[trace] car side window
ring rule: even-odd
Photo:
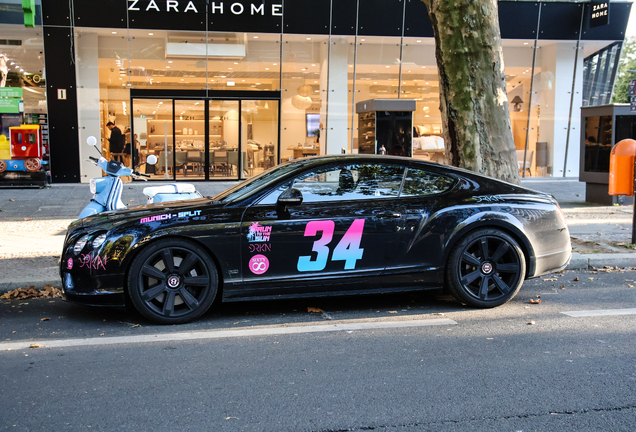
[[[277,187],[263,198],[259,201],[257,205],[273,205],[277,203],[278,198],[283,192],[289,188],[291,182],[287,181]]]
[[[438,174],[418,169],[409,168],[406,175],[403,188],[399,197],[412,197],[432,195],[444,192],[448,190],[454,185],[455,181],[454,179]]]
[[[344,164],[336,166],[322,167],[306,173],[294,179],[291,187],[299,190],[303,195],[303,202],[321,202],[351,200],[363,200],[394,197],[398,196],[404,172],[404,167],[398,165],[384,164]],[[281,190],[277,189],[260,201],[259,205],[273,205],[285,188]]]

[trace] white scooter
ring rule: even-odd
[[[108,176],[91,179],[90,184],[90,190],[93,195],[90,203],[80,212],[79,219],[106,211],[122,210],[128,208],[121,200],[123,185],[120,177],[129,176],[147,181],[145,177],[151,176],[124,166],[121,162],[113,161],[107,161],[96,146],[97,142],[94,136],[89,136],[86,142],[98,151],[101,157],[99,159],[89,156],[88,160],[103,170]],[[148,198],[148,204],[172,201],[188,200],[202,197],[192,184],[175,184],[177,183],[144,188],[143,192]],[[158,158],[154,155],[149,155],[145,164],[155,165]]]

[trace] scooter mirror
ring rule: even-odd
[[[88,145],[92,146],[96,146],[97,142],[96,138],[93,136],[89,136],[87,139],[87,141]]]
[[[153,155],[149,155],[146,160],[146,164],[153,165],[155,165],[157,162],[157,156]]]

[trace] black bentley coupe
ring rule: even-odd
[[[445,287],[458,301],[471,306],[488,308],[501,305],[515,296],[525,279],[564,269],[571,257],[569,232],[559,205],[552,196],[455,168],[401,157],[352,155],[315,157],[284,163],[212,197],[151,205],[100,214],[73,222],[68,229],[60,264],[65,299],[87,305],[120,306],[131,304],[148,319],[164,324],[184,323],[202,316],[215,301],[229,301],[404,291]]]

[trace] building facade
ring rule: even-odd
[[[25,64],[21,86],[38,74],[25,96],[24,114],[47,114],[50,142],[50,169],[53,182],[85,182],[102,173],[85,159],[95,151],[85,144],[88,136],[96,136],[107,156],[120,157],[128,164],[141,163],[152,153],[160,159],[156,166],[145,168],[153,179],[245,179],[285,160],[316,154],[356,153],[361,140],[374,139],[373,130],[365,128],[368,119],[355,111],[356,103],[373,99],[415,99],[412,131],[399,131],[412,141],[413,157],[441,161],[445,160],[433,31],[424,4],[419,0],[102,0],[42,0],[34,29],[26,29],[15,14],[3,14],[0,36],[0,52],[10,61]],[[579,176],[580,108],[609,98],[631,5],[628,1],[607,3],[609,24],[594,26],[594,6],[588,2],[498,2],[512,130],[524,176]],[[124,150],[110,146],[108,122],[114,123],[125,136]],[[21,39],[23,52],[1,43]],[[591,69],[603,64],[603,75]]]

